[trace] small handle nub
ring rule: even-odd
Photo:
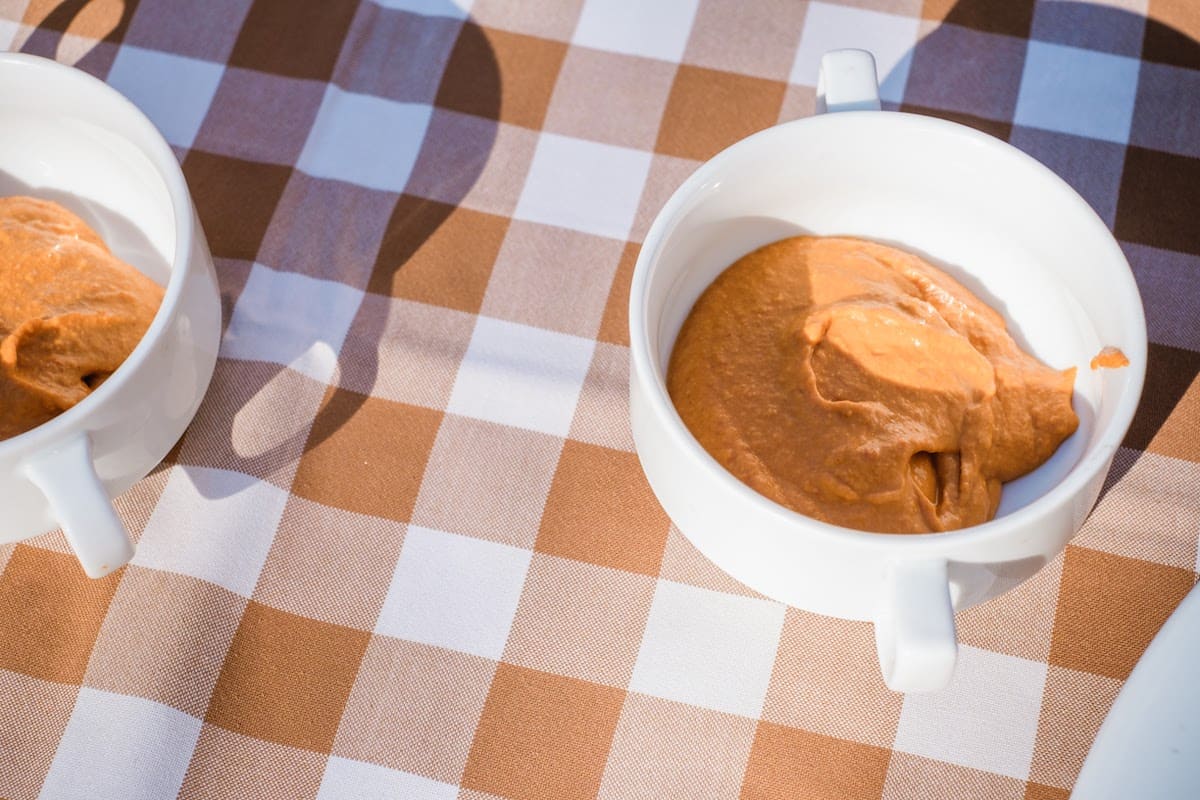
[[[881,106],[875,62],[872,53],[857,49],[842,49],[828,52],[822,57],[818,78],[816,105],[816,113],[822,113],[861,110],[881,110]]]
[[[875,621],[876,640],[880,664],[885,682],[890,689],[901,692],[928,692],[944,688],[951,680],[957,656],[957,644],[952,600],[950,595],[946,561],[938,559],[894,563],[889,567],[884,586],[881,609]]]
[[[91,444],[88,435],[82,432],[63,444],[41,453],[25,462],[24,471],[29,480],[41,490],[85,572],[90,578],[100,578],[127,563],[132,557],[134,550],[126,529],[116,514],[109,497],[95,470],[91,456]]]

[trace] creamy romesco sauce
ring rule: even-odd
[[[845,238],[796,237],[770,244],[740,259],[720,275],[698,299],[677,338],[668,369],[668,391],[685,424],[704,448],[738,478],[763,495],[802,514],[842,526],[883,533],[913,533],[950,530],[983,522],[995,516],[1003,485],[1044,463],[1079,424],[1071,405],[1075,369],[1055,371],[1021,350],[1007,331],[1002,317],[950,276],[914,255],[867,241]]]
[[[1129,366],[1130,363],[1128,357],[1118,348],[1110,346],[1106,346],[1099,351],[1096,356],[1092,358],[1089,365],[1092,370],[1103,369],[1117,369]]]
[[[145,333],[163,298],[163,288],[112,255],[103,241],[83,220],[56,203],[28,197],[0,198],[0,440],[23,433],[79,402],[119,367]]]

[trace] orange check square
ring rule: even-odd
[[[640,245],[626,242],[613,279],[597,337],[600,341],[628,347],[629,343],[629,329],[628,316],[629,300],[632,278],[637,258],[640,252]]]
[[[122,574],[120,570],[100,580],[88,579],[74,556],[19,544],[14,550],[0,578],[0,667],[49,681],[77,684],[82,681],[94,643]]]
[[[208,709],[206,721],[245,735],[293,747],[327,753],[331,750],[340,719],[369,639],[368,633],[301,617],[250,601],[226,656]]]
[[[1147,25],[1143,46],[1143,58],[1161,63],[1175,64],[1195,68],[1196,62],[1195,41],[1200,40],[1200,15],[1196,14],[1195,4],[1187,0],[1149,0],[1148,18],[1157,24]]]
[[[185,159],[182,167],[199,215],[215,256],[251,261],[256,258],[276,207],[282,196],[292,172],[291,167],[240,160],[191,149]],[[235,196],[238,202],[229,202]]]
[[[1027,784],[1024,796],[1024,800],[1069,800],[1071,790],[1048,786],[1041,784],[1031,782]]]
[[[564,43],[521,34],[481,27],[468,22],[463,27],[446,67],[436,101],[436,106],[537,130],[541,126],[568,46]]]
[[[70,8],[58,0],[27,0],[6,7],[4,13],[5,18],[14,17],[20,9],[25,9],[21,22],[30,28],[40,27],[44,30],[69,31],[70,36],[100,41],[112,36],[114,40],[120,41],[119,29],[122,19],[125,4],[115,5],[105,3],[83,6],[83,11],[66,14],[61,13]]]
[[[1076,546],[1067,546],[1050,651],[1050,664],[1122,680],[1126,678],[1155,634],[1194,584],[1195,576],[1192,571],[1124,557]]]
[[[660,564],[670,522],[651,492],[634,454],[568,440],[564,446],[550,491],[535,548],[540,552],[655,576]]]
[[[1011,0],[1001,3],[985,3],[957,2],[953,0],[924,0],[921,15],[924,19],[953,24],[964,28],[1029,39],[1035,4],[1034,0]],[[867,7],[876,6],[879,10],[896,13],[893,4],[882,5],[880,0],[870,0]]]
[[[944,20],[956,4],[956,0],[924,0],[922,7],[922,17],[927,20],[940,21]]]
[[[292,486],[293,493],[317,502],[355,512],[405,522],[410,518],[428,459],[442,416],[441,412],[363,395],[346,390],[330,389],[311,432]]]
[[[474,313],[480,308],[492,269],[509,224],[506,218],[409,195],[402,195],[397,201],[384,235],[368,287],[368,291]]]
[[[473,741],[461,786],[510,798],[553,798],[557,800],[582,800],[596,797],[625,694],[622,690],[501,663],[498,667]]]
[[[1200,462],[1200,438],[1195,435],[1200,422],[1200,377],[1197,377],[1170,411],[1149,444],[1147,449],[1152,452],[1192,462]],[[1156,398],[1156,403],[1163,403],[1163,399]]]
[[[666,106],[655,150],[661,153],[689,159],[704,160],[744,137],[777,123],[784,97],[786,83],[682,64],[677,73]]]
[[[742,800],[792,800],[796,798],[820,797],[824,800],[858,800],[881,797],[891,752],[883,748],[861,744],[761,721],[758,725],[742,789]]]

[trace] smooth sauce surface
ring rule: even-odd
[[[951,530],[983,522],[995,516],[1003,484],[1037,468],[1079,424],[1071,405],[1074,369],[1055,371],[1022,351],[1007,332],[1002,317],[951,277],[911,254],[866,241],[844,238],[797,237],[770,244],[744,257],[722,273],[696,302],[677,339],[668,370],[668,391],[682,419],[703,447],[735,476],[766,497],[806,515],[847,527],[888,534]]]
[[[113,256],[103,241],[84,221],[58,204],[30,197],[0,198],[0,440],[19,434],[43,423],[82,400],[122,364],[147,330],[163,298],[163,289],[135,269]]]

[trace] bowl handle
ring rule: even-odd
[[[24,474],[45,496],[55,517],[87,575],[92,578],[100,578],[127,563],[135,551],[124,526],[116,514],[108,494],[96,473],[91,456],[91,444],[87,433],[80,433],[62,444],[27,460],[23,465]]]
[[[856,110],[881,110],[881,106],[875,62],[872,53],[857,49],[841,49],[825,53],[820,64],[817,87],[816,113],[838,112]]]
[[[927,692],[942,689],[949,683],[955,666],[957,647],[954,616],[945,559],[894,562],[889,566],[884,585],[881,609],[875,621],[876,645],[885,683],[892,690],[902,692]]]

